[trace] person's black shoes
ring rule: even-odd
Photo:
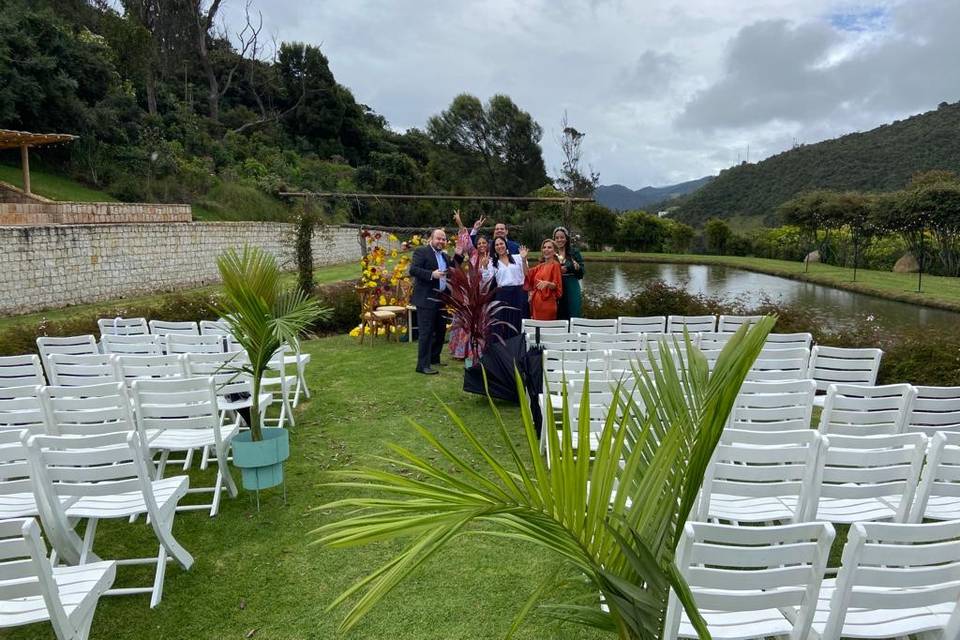
[[[448,363],[446,362],[437,362],[435,363],[431,363],[432,368],[433,367],[438,366],[444,366],[442,367],[448,366]]]
[[[440,372],[435,369],[431,368],[427,368],[425,369],[417,369],[416,372],[419,373],[429,375],[436,375]]]

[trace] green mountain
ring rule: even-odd
[[[713,180],[714,176],[707,176],[699,179],[662,187],[648,186],[637,190],[633,190],[620,184],[608,185],[601,185],[596,188],[594,196],[597,202],[613,210],[622,211],[644,209],[653,204],[670,201],[693,192]]]
[[[937,109],[864,132],[854,133],[815,144],[803,145],[753,164],[744,164],[722,171],[716,179],[679,201],[672,215],[675,219],[698,226],[711,217],[761,220],[768,225],[780,224],[774,212],[777,206],[801,192],[818,188],[838,190],[889,191],[904,187],[915,172],[939,169],[960,171],[960,102],[952,104],[942,103]]]

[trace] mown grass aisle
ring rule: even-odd
[[[314,358],[308,372],[313,398],[297,410],[297,425],[291,430],[291,457],[286,466],[288,504],[284,507],[279,489],[263,493],[261,514],[256,513],[252,493],[242,492],[237,500],[224,499],[220,515],[212,520],[202,512],[180,513],[176,520],[175,535],[197,560],[189,573],[169,564],[163,599],[157,610],[149,610],[147,596],[103,597],[94,620],[92,639],[297,639],[302,638],[413,639],[502,638],[519,607],[556,563],[537,548],[490,537],[467,536],[430,561],[346,637],[336,631],[344,610],[326,613],[326,606],[342,591],[392,557],[398,549],[388,544],[339,551],[310,545],[309,531],[333,517],[311,509],[343,495],[321,486],[323,472],[386,453],[390,441],[430,454],[405,421],[412,416],[448,442],[459,443],[454,427],[432,394],[445,398],[474,429],[493,443],[492,415],[485,398],[462,393],[462,365],[453,362],[434,377],[414,374],[415,346],[394,343],[360,347],[349,337],[333,337],[303,343]],[[155,554],[153,535],[141,518],[140,523],[101,522],[95,551],[106,557]],[[521,630],[517,638],[596,638],[571,625],[562,628],[536,615]],[[0,638],[54,638],[49,624],[0,632]],[[153,570],[120,567],[118,585],[149,582]],[[508,425],[516,424],[519,443],[518,408],[504,404],[501,408]],[[196,477],[210,483],[212,468]]]

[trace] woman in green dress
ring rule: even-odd
[[[572,246],[568,230],[562,226],[556,228],[553,233],[553,238],[557,248],[557,256],[560,262],[563,284],[563,294],[558,303],[557,319],[568,319],[581,316],[582,305],[580,280],[583,278],[584,272],[583,258],[578,250]]]

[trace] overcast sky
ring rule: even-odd
[[[584,155],[606,184],[621,183],[633,188],[668,184],[713,174],[747,156],[753,162],[791,147],[794,142],[810,143],[936,108],[940,101],[960,101],[960,0],[683,0],[252,0],[264,15],[264,30],[282,40],[299,40],[321,45],[339,82],[351,88],[357,99],[384,115],[395,130],[424,126],[427,118],[448,106],[455,95],[464,91],[486,99],[497,92],[509,95],[545,128],[542,144],[549,174],[555,174],[560,163],[557,138],[564,109],[572,125],[585,132]],[[227,0],[221,14],[228,27],[240,24],[245,0]]]

